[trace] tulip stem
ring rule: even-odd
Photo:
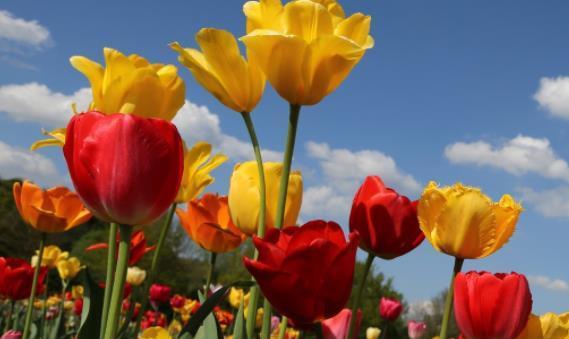
[[[366,281],[374,259],[375,259],[375,255],[368,251],[368,254],[365,265],[363,275],[359,282],[353,302],[352,307],[352,315],[350,321],[348,335],[348,339],[352,339],[358,336],[355,332],[355,327],[357,316],[357,311],[361,301],[362,296]]]
[[[115,223],[110,223],[108,241],[107,263],[106,272],[106,277],[104,295],[103,308],[101,321],[100,334],[100,338],[103,338],[107,322],[110,301],[112,293],[112,284],[114,280],[115,263],[116,247],[116,238],[118,229],[118,225]]]
[[[114,280],[111,299],[109,306],[109,312],[107,322],[107,326],[105,329],[105,339],[114,339],[116,336],[120,316],[127,270],[129,258],[129,253],[132,229],[133,227],[129,225],[119,225],[120,235],[120,241],[118,251],[118,256]]]
[[[288,325],[288,318],[284,316],[283,316],[281,320],[278,337],[278,339],[282,339],[285,337],[287,325]]]
[[[271,307],[269,300],[266,297],[264,300],[263,309],[264,313],[263,314],[263,319],[261,331],[261,339],[270,339],[271,321],[272,312]]]
[[[447,339],[447,332],[450,315],[452,310],[452,306],[454,290],[454,282],[457,274],[461,271],[464,261],[465,260],[461,258],[455,257],[453,272],[451,278],[449,287],[447,293],[443,318],[441,326],[440,339]]]
[[[11,328],[12,322],[12,318],[14,311],[14,306],[15,302],[12,300],[10,300],[9,303],[9,308],[5,326],[4,331],[5,332],[9,331]]]
[[[39,251],[35,268],[32,283],[31,290],[28,302],[24,324],[23,339],[28,339],[30,335],[30,328],[32,320],[33,308],[34,300],[36,292],[41,268],[46,237],[46,233],[42,232],[40,238],[40,244]]]
[[[154,251],[153,258],[151,263],[151,267],[147,277],[144,283],[142,291],[142,304],[138,315],[136,320],[135,329],[133,333],[136,335],[138,335],[142,318],[145,311],[148,305],[149,297],[149,290],[152,283],[154,279],[155,270],[157,266],[159,256],[162,248],[164,244],[165,239],[169,231],[177,205],[177,203],[173,203],[167,213],[163,223],[161,229],[156,249]]]
[[[209,294],[210,287],[212,283],[214,274],[216,261],[217,255],[218,254],[214,252],[210,252],[210,263],[208,271],[208,274],[205,287],[204,295],[206,299]]]

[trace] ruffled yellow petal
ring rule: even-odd
[[[439,243],[431,238],[436,235],[435,230],[438,217],[444,208],[446,201],[446,196],[439,188],[435,182],[429,182],[422,195],[419,201],[417,211],[420,226],[427,239],[436,249],[440,251]]]
[[[544,339],[541,326],[540,317],[533,314],[530,314],[529,318],[523,331],[518,335],[517,339]]]
[[[520,214],[523,210],[520,204],[515,201],[510,195],[504,195],[497,204],[493,205],[493,214],[495,215],[496,225],[496,241],[489,251],[488,255],[497,251],[506,243],[513,234]]]
[[[139,338],[142,339],[170,339],[172,338],[166,329],[165,329],[161,327],[152,327],[145,329],[142,333]]]

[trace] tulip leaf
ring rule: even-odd
[[[200,293],[199,295],[201,304],[200,308],[196,312],[190,319],[185,327],[181,331],[180,335],[187,333],[189,333],[191,337],[199,338],[201,335],[205,335],[201,338],[223,338],[215,317],[211,311],[222,302],[227,295],[230,288],[233,287],[238,287],[247,288],[255,284],[251,281],[242,281],[230,284],[221,288],[214,293],[206,300],[204,296]],[[198,332],[202,328],[202,333]]]
[[[121,327],[118,332],[116,337],[119,338],[128,338],[129,333],[128,332],[129,327],[134,311],[135,306],[135,302],[131,302],[126,314],[124,318],[125,319]]]
[[[233,333],[233,339],[247,339],[247,335],[246,330],[244,316],[244,299],[242,295],[237,315],[235,321]]]
[[[84,292],[80,327],[78,332],[77,339],[94,339],[99,337],[101,322],[101,317],[103,305],[103,300],[104,290],[98,286],[91,276],[89,269],[85,268],[80,274],[83,282]]]

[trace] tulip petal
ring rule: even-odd
[[[105,70],[100,64],[82,56],[74,56],[70,58],[70,62],[73,67],[84,75],[89,81],[91,86],[92,92],[93,100],[95,107],[102,108],[103,106],[103,78]]]
[[[326,7],[318,3],[307,0],[299,0],[287,3],[284,8],[283,20],[285,27],[285,34],[298,36],[308,43],[322,36],[333,34],[333,23],[332,16]]]
[[[282,26],[280,18],[283,8],[281,0],[261,0],[259,1],[249,1],[244,4],[243,11],[247,19],[246,29],[248,34],[249,33],[256,29],[268,29],[278,31],[282,31]]]
[[[373,47],[374,43],[373,38],[369,36],[371,20],[370,16],[363,15],[362,13],[355,13],[348,18],[339,23],[335,30],[335,34],[349,39],[354,42],[358,45],[363,49],[369,49]]]
[[[500,249],[508,241],[515,231],[515,226],[522,210],[521,205],[514,201],[514,199],[509,195],[505,195],[500,199],[499,203],[493,206],[493,210],[496,220],[496,241],[488,252],[493,253]]]

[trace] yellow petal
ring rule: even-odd
[[[160,68],[157,73],[163,88],[165,89],[163,99],[161,111],[161,117],[166,120],[172,120],[178,111],[185,103],[185,83],[179,75],[178,77],[177,68],[172,65],[168,65]]]
[[[70,62],[73,67],[84,75],[89,81],[91,85],[92,92],[94,105],[97,107],[102,107],[103,96],[103,90],[102,92],[103,84],[104,68],[99,64],[89,59],[82,56],[74,56],[70,58]]]
[[[520,214],[523,210],[520,204],[515,201],[510,195],[505,195],[500,199],[499,203],[493,206],[493,213],[496,219],[496,241],[490,249],[488,255],[497,251],[506,243],[513,234]]]
[[[172,338],[169,334],[167,330],[161,327],[152,327],[145,329],[142,333],[139,338],[142,339],[170,339]]]
[[[420,226],[427,239],[436,249],[440,251],[439,243],[432,238],[435,233],[436,225],[438,218],[446,203],[446,198],[444,193],[440,190],[435,182],[430,181],[419,200],[417,211]]]
[[[294,35],[299,37],[308,43],[309,43],[321,36],[332,35],[334,30],[332,16],[328,11],[327,8],[320,4],[309,0],[297,0],[299,1],[289,2],[284,8],[284,13],[283,18],[285,26],[285,34]]]
[[[362,48],[367,49],[372,48],[374,44],[373,38],[369,34],[370,30],[371,18],[372,17],[364,15],[361,13],[356,13],[351,16],[345,20],[341,21],[335,29],[335,34],[349,39],[354,42]]]
[[[283,7],[280,0],[262,0],[258,1],[249,1],[244,4],[243,11],[247,19],[246,29],[248,34],[249,33],[256,29],[268,29],[278,31],[282,31],[283,29],[280,18],[283,11]]]

